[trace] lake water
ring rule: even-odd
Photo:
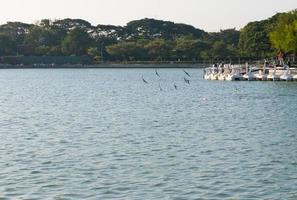
[[[180,69],[159,69],[160,79],[155,75],[155,69],[1,69],[0,77],[0,199],[170,199],[179,200],[188,199],[297,199],[297,82],[223,82],[202,80],[202,69],[187,69],[191,76],[189,86],[184,81],[185,73]],[[146,84],[142,81],[141,75],[150,83]],[[176,91],[174,84],[178,87]]]

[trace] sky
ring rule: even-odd
[[[209,32],[218,31],[222,29],[233,28],[239,29],[245,26],[248,22],[265,19],[279,12],[286,12],[297,8],[297,0],[2,0],[0,10],[0,24],[4,24],[8,21],[19,21],[29,23],[35,23],[39,20],[47,18],[48,19],[78,18],[90,21],[93,25],[102,24],[123,25],[132,20],[147,18],[152,18],[171,21],[178,23],[186,23]]]

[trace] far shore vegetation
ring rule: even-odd
[[[89,22],[79,19],[64,19],[52,21],[48,19],[44,19],[35,24],[28,24],[20,22],[8,22],[0,26],[0,63],[16,65],[23,64],[27,65],[34,64],[96,64],[104,62],[161,62],[195,62],[200,63],[212,61],[213,62],[221,60],[226,61],[232,60],[237,62],[240,58],[242,61],[253,60],[259,60],[273,57],[280,51],[284,53],[294,61],[297,53],[297,9],[286,13],[279,13],[266,20],[251,22],[240,30],[232,29],[222,30],[219,32],[206,32],[190,25],[173,23],[173,22],[151,19],[144,19],[132,21],[125,26],[101,25],[93,26]]]

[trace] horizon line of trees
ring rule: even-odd
[[[209,33],[185,24],[177,24],[172,22],[152,19],[145,19],[132,21],[123,27],[119,26],[105,25],[92,26],[89,22],[79,19],[67,19],[52,21],[48,19],[44,19],[35,24],[28,24],[20,22],[9,22],[0,26],[0,57],[13,56],[89,56],[94,62],[109,61],[186,61],[209,60],[220,60],[235,58],[258,59],[272,57],[279,51],[289,54],[296,55],[297,51],[297,9],[286,13],[279,13],[266,20],[251,22],[239,31],[235,29],[222,30],[218,32]]]

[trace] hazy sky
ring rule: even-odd
[[[282,12],[291,10],[297,8],[297,0],[1,0],[0,17],[0,25],[9,21],[19,21],[33,23],[40,19],[49,18],[53,19],[68,18],[79,18],[84,19],[90,22],[94,25],[101,24],[106,24],[123,25],[132,20],[139,19],[147,17],[189,24],[207,31],[217,31],[221,29],[232,28],[240,28],[247,24],[248,22],[267,18],[278,12]]]

